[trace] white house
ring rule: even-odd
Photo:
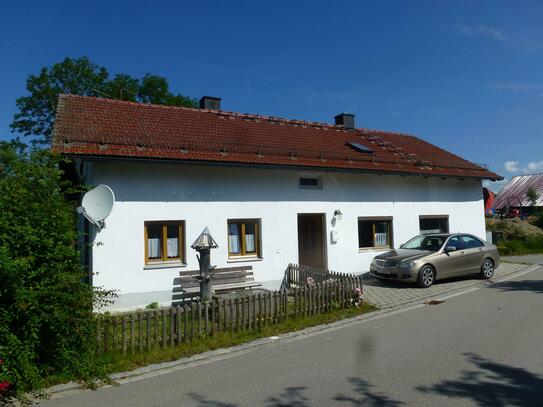
[[[220,247],[212,251],[211,263],[223,268],[238,263],[252,265],[257,280],[270,289],[279,287],[287,263],[300,263],[348,273],[367,272],[372,257],[392,247],[396,247],[422,231],[462,231],[485,238],[482,179],[499,180],[500,176],[413,136],[403,134],[354,128],[354,115],[339,114],[334,125],[220,111],[220,99],[203,97],[200,109],[158,106],[97,98],[66,95],[60,97],[54,133],[53,150],[72,159],[71,173],[82,182],[91,185],[106,184],[115,192],[116,203],[104,229],[90,234],[94,245],[84,254],[94,285],[117,289],[120,295],[113,308],[118,310],[155,303],[171,304],[173,281],[182,269],[198,269],[196,256],[190,245],[206,226]]]

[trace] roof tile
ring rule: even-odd
[[[429,175],[481,178],[499,180],[500,176],[416,137],[406,134],[367,129],[345,129],[341,126],[322,123],[212,110],[144,104],[101,98],[71,95],[60,95],[54,132],[53,150],[64,155],[183,160],[246,164],[294,166],[360,170]],[[374,150],[373,154],[355,152],[348,146],[347,142],[355,142]]]

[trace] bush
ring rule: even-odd
[[[16,142],[1,142],[0,147],[0,360],[0,399],[15,395],[21,396],[24,392],[42,387],[47,376],[58,375],[85,380],[100,375],[102,371],[93,358],[94,331],[93,300],[102,299],[107,293],[93,290],[85,281],[77,248],[76,219],[73,203],[65,198],[75,191],[68,182],[62,180],[61,159],[44,149],[29,149]]]
[[[503,240],[498,243],[498,248],[501,255],[521,255],[528,254],[543,253],[543,237],[531,237],[525,239]]]

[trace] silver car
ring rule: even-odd
[[[470,234],[429,234],[416,236],[396,249],[375,257],[372,262],[370,268],[370,274],[379,279],[415,282],[421,287],[426,288],[431,286],[436,280],[477,273],[486,280],[492,277],[495,269],[499,266],[499,254],[496,246],[485,242]]]

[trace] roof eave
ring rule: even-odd
[[[469,179],[497,181],[505,179],[497,174],[497,177],[489,176],[485,177],[460,174],[455,175],[449,174],[433,174],[424,172],[406,171],[370,170],[366,169],[303,165],[299,164],[272,164],[244,163],[231,161],[193,160],[189,159],[137,157],[125,156],[110,156],[90,155],[75,153],[63,153],[56,151],[58,153],[69,158],[76,158],[87,159],[93,161],[129,161],[136,162],[175,163],[192,165],[221,166],[235,167],[258,168],[298,169],[320,171],[339,172],[362,173],[381,175],[413,176],[426,177]]]

